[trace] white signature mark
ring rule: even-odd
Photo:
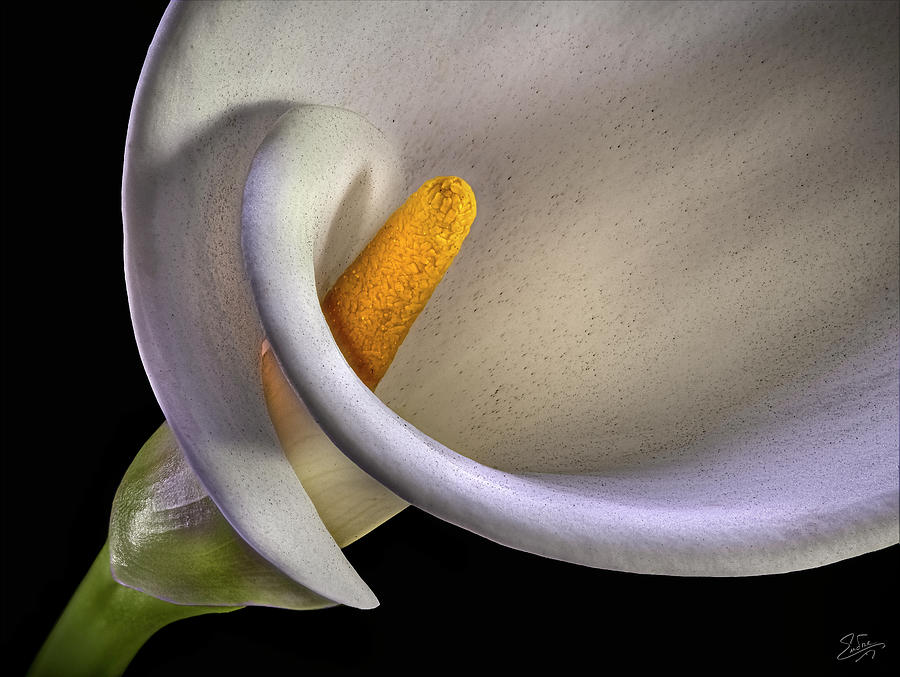
[[[840,643],[844,645],[844,649],[837,655],[837,660],[846,660],[855,658],[854,662],[858,662],[867,656],[874,660],[876,649],[885,648],[885,642],[873,642],[866,639],[869,635],[861,633],[858,634],[850,633],[841,638]]]

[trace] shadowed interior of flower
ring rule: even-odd
[[[331,535],[342,549],[406,507],[408,504],[361,471],[324,436],[309,416],[285,379],[272,353],[266,344],[261,357],[261,367],[264,391],[273,423],[285,453],[303,487],[315,505],[318,513]]]

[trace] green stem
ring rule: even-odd
[[[207,613],[219,613],[231,611],[242,607],[191,606],[169,603],[120,584],[113,579],[110,570],[110,556],[107,542],[103,547],[37,655],[28,673],[28,677],[114,677],[122,674],[138,650],[155,632],[173,621]]]

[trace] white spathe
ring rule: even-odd
[[[513,547],[595,566],[651,573],[745,575],[812,567],[897,542],[898,146],[897,6],[888,4],[795,4],[191,3],[169,7],[144,67],[129,130],[124,191],[127,281],[136,333],[150,381],[192,467],[222,512],[251,545],[290,576],[332,600],[369,607],[374,600],[321,528],[270,428],[258,380],[258,355],[265,328],[283,368],[315,418],[344,453],[401,497],[446,519]],[[331,340],[316,300],[388,213],[426,178],[459,174],[474,188],[480,212],[460,255],[401,349],[376,398],[353,376]],[[265,190],[248,193],[246,249],[241,248],[242,195],[257,150],[253,177],[268,177]],[[300,103],[352,110],[384,134],[371,133],[355,114],[299,108],[273,129],[277,119]],[[322,195],[297,192],[317,172]],[[286,212],[303,215],[294,223],[265,217]],[[290,148],[319,148],[318,156],[288,154]],[[337,137],[324,132],[330,115]],[[298,134],[304,123],[321,132]]]

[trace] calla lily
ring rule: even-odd
[[[289,380],[314,419],[345,455],[400,497],[442,518],[512,547],[591,566],[640,572],[697,575],[746,575],[810,568],[897,542],[897,89],[885,6],[751,5],[471,4],[182,4],[169,7],[144,66],[129,131],[124,190],[127,280],[136,334],[153,388],[191,466],[223,514],[249,544],[287,575],[334,601],[364,607],[375,601],[321,526],[271,432],[257,377],[258,346],[267,336]],[[479,216],[465,249],[412,332],[375,396],[355,377],[333,344],[318,298],[384,218],[424,177],[453,172],[465,177],[479,196]],[[382,148],[359,122],[272,130],[281,115],[301,103],[354,111],[387,136]]]
[[[146,59],[129,126],[123,193],[127,284],[135,332],[148,376],[189,468],[178,466],[204,500],[214,503],[259,571],[277,571],[290,595],[307,588],[316,603],[373,607],[376,598],[347,562],[279,443],[260,378],[260,347],[267,339],[296,399],[292,415],[325,435],[356,465],[404,501],[507,546],[589,566],[646,573],[723,576],[781,572],[817,566],[897,543],[898,304],[896,23],[889,5],[386,3],[382,4],[186,3],[169,6]],[[462,253],[406,341],[377,393],[367,390],[344,361],[320,312],[319,298],[385,218],[425,178],[452,173],[465,177],[479,197],[479,216]],[[403,503],[385,497],[385,516]]]

